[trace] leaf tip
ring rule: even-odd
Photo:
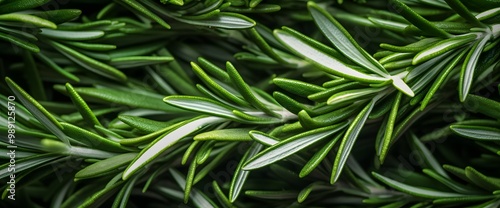
[[[393,82],[392,82],[394,87],[398,89],[398,90],[411,97],[414,97],[415,95],[415,94],[411,88],[399,77],[395,77],[393,76],[392,78]]]
[[[317,7],[317,4],[313,1],[308,1],[307,4],[307,6],[311,8],[312,7]]]

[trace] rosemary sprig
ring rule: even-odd
[[[500,203],[500,162],[500,124],[499,81],[500,3],[488,0],[467,1],[449,0],[432,1],[388,0],[359,1],[161,0],[70,1],[63,5],[54,6],[55,1],[0,0],[0,76],[0,121],[0,179],[3,188],[1,206],[32,207],[146,207],[186,205],[200,207],[498,207]]]

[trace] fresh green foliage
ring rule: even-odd
[[[0,0],[0,157],[1,207],[358,207],[500,207],[500,2],[496,0],[356,0],[338,1],[316,0],[138,0],[84,1]]]

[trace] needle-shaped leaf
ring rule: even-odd
[[[164,98],[163,101],[168,104],[179,108],[188,110],[207,114],[231,119],[236,120],[242,120],[231,112],[234,110],[231,107],[224,104],[207,98],[202,97],[190,96],[175,95],[169,96]]]
[[[70,145],[69,140],[63,132],[63,128],[62,126],[50,112],[49,112],[38,102],[19,86],[13,81],[8,77],[6,77],[5,80],[7,84],[12,91],[21,102],[40,123],[67,145]]]
[[[493,118],[500,120],[500,102],[483,97],[475,95],[469,95],[466,100],[464,104],[465,107],[469,110],[473,112],[477,112],[490,117]]]
[[[321,181],[317,181],[317,182],[312,183],[300,191],[300,192],[297,197],[297,202],[301,203],[305,201],[312,191],[322,190],[326,191],[327,190],[332,190],[332,187],[328,185]]]
[[[119,0],[118,3],[123,3],[128,6],[132,8],[139,13],[155,21],[159,24],[168,29],[170,29],[170,25],[164,21],[161,17],[157,16],[156,14],[152,12],[147,8],[137,1],[135,0]]]
[[[27,14],[17,13],[12,13],[8,14],[4,14],[0,15],[0,21],[13,22],[21,22],[23,24],[33,25],[37,27],[46,28],[56,29],[57,25],[50,21],[39,17]]]
[[[34,61],[32,53],[24,49],[21,53],[24,61],[25,66],[24,69],[25,73],[32,75],[34,77],[26,84],[28,84],[29,90],[31,94],[35,99],[42,100],[47,100],[47,97],[43,86],[41,77],[40,76],[40,71],[38,66]]]
[[[151,162],[179,140],[200,129],[208,125],[218,124],[219,123],[225,121],[225,119],[214,117],[198,117],[187,121],[177,128],[163,135],[154,141],[147,147],[141,151],[131,164],[127,167],[123,174],[122,178],[125,180],[131,177],[132,175]]]
[[[499,14],[500,14],[500,9],[498,6],[497,8],[493,8],[482,12],[476,15],[475,17],[479,20],[484,21],[482,20],[487,20],[487,19],[495,17]]]
[[[199,182],[201,180],[205,178],[210,172],[216,170],[214,169],[226,160],[223,159],[227,159],[228,153],[232,151],[234,147],[239,143],[230,143],[225,146],[220,148],[217,150],[217,154],[215,154],[215,157],[208,162],[196,175],[193,182],[195,184]]]
[[[273,95],[274,99],[282,106],[292,113],[294,114],[298,114],[301,111],[308,108],[307,106],[303,104],[298,102],[292,98],[282,93],[277,91],[278,92],[274,92]]]
[[[77,87],[75,90],[80,96],[87,100],[92,100],[93,102],[97,102],[107,104],[112,103],[124,105],[132,107],[149,109],[153,110],[157,110],[174,113],[175,112],[182,112],[180,109],[169,106],[165,104],[162,100],[163,96],[159,95],[155,96],[147,94],[141,94],[134,92],[128,92],[123,90],[110,88],[99,88]]]
[[[94,189],[103,189],[102,184],[99,184],[95,183],[97,184],[92,184],[81,189],[77,191],[70,196],[68,196],[68,198],[64,200],[61,206],[61,208],[77,207],[78,206],[83,203],[84,200],[89,197],[94,193],[95,193]],[[115,179],[114,182],[109,185],[110,186],[114,185],[116,181]]]
[[[281,30],[275,30],[274,33],[275,37],[292,51],[319,66],[322,70],[339,76],[358,81],[368,83],[381,83],[386,81],[389,79],[378,76],[374,76],[362,73],[344,63],[344,62],[333,56],[328,52],[323,50],[328,47],[291,29],[285,27]]]
[[[289,64],[281,56],[277,54],[274,50],[266,41],[262,36],[257,29],[253,28],[251,28],[250,30],[249,28],[249,33],[250,37],[255,43],[262,51],[264,53],[271,58],[276,61],[283,64]]]
[[[192,199],[194,204],[198,207],[209,208],[214,208],[216,207],[212,201],[208,199],[208,197],[203,194],[203,193],[196,189],[193,189],[190,194],[190,198]],[[176,182],[181,188],[183,190],[185,190],[185,183],[186,185],[185,177],[181,173],[174,169],[169,169],[170,174],[171,174]]]
[[[104,63],[100,62],[85,55],[77,51],[62,44],[52,41],[47,40],[53,47],[68,58],[77,63],[88,70],[111,79],[119,81],[125,81],[127,78],[125,74],[115,68]]]
[[[366,89],[347,90],[336,94],[330,97],[327,102],[328,105],[340,105],[346,103],[352,103],[359,100],[367,98],[372,97],[377,93],[383,90],[385,88],[364,88]]]
[[[79,48],[92,51],[109,51],[113,50],[117,48],[116,45],[107,44],[93,43],[80,42],[70,41],[62,41],[62,43]]]
[[[80,82],[80,80],[78,77],[62,68],[58,65],[51,59],[42,53],[35,53],[34,55],[44,63],[54,70],[58,73],[70,80],[76,82]]]
[[[220,9],[216,9],[202,13],[199,13],[195,15],[185,15],[181,16],[182,19],[193,20],[199,20],[210,19],[212,17],[216,16],[220,13]]]
[[[401,46],[397,46],[385,43],[379,44],[382,49],[390,50],[389,52],[391,51],[403,53],[417,53],[427,48],[428,46],[433,44],[442,39],[440,38],[434,37],[430,37],[428,38],[424,38],[420,40],[407,45]],[[382,53],[377,53],[380,54]]]
[[[102,31],[97,30],[93,31],[68,31],[60,30],[48,29],[42,28],[40,34],[53,39],[65,40],[74,41],[79,41],[92,40],[97,39],[105,35],[106,34]]]
[[[380,153],[379,158],[380,162],[383,163],[387,154],[388,153],[392,138],[392,136],[394,129],[395,123],[397,116],[402,96],[402,92],[398,92],[400,93],[397,93],[396,97],[392,105],[390,113],[388,117],[387,116],[387,121],[384,134],[383,141],[382,149]]]
[[[462,17],[469,22],[473,23],[474,25],[480,27],[484,25],[469,11],[469,10],[461,1],[457,0],[445,0],[448,5],[458,14]]]
[[[97,177],[108,174],[109,172],[113,172],[133,160],[137,155],[137,153],[126,153],[124,154],[119,155],[103,160],[99,161],[88,166],[79,171],[75,174],[75,180],[79,180],[84,179]]]
[[[344,134],[340,133],[336,136],[336,137],[332,139],[325,145],[313,155],[313,156],[304,166],[301,170],[298,177],[302,178],[310,174],[325,158],[330,152],[331,150],[337,142],[342,136]]]
[[[216,197],[220,203],[221,203],[224,208],[236,208],[236,206],[232,205],[228,198],[224,195],[224,193],[216,181],[214,181],[213,180],[212,185],[215,190]]]
[[[247,190],[246,192],[245,190],[245,195],[256,198],[261,199],[283,200],[292,199],[296,199],[296,198],[298,194],[296,191],[292,190],[286,190],[272,191],[252,190]]]
[[[415,95],[414,91],[418,91],[411,88],[405,83],[401,77],[403,77],[398,75],[399,76],[391,76],[392,81],[392,85],[397,89],[405,94],[410,97],[414,97]],[[406,75],[405,71],[403,74],[404,75]]]
[[[474,143],[478,144],[477,145],[494,154],[499,154],[500,156],[500,147],[496,146],[494,146],[487,143],[489,142],[481,142],[479,141]],[[486,154],[485,154],[481,156],[485,159],[486,159],[490,156],[488,155],[487,157]]]
[[[118,155],[117,153],[113,153],[105,151],[93,149],[92,148],[80,147],[85,145],[80,143],[77,144],[81,146],[76,146],[68,147],[63,143],[59,141],[50,139],[42,139],[40,142],[44,150],[61,154],[84,158],[88,160],[88,162],[96,162],[102,159],[106,159]]]
[[[412,64],[412,60],[410,59],[403,59],[405,60],[401,60],[389,62],[384,64],[383,66],[388,70],[392,70],[403,69],[411,66]]]
[[[235,13],[225,12],[221,12],[215,15],[206,18],[200,19],[191,19],[184,17],[179,17],[177,18],[173,16],[178,21],[194,25],[204,26],[208,27],[212,27],[228,29],[246,29],[254,27],[256,23],[251,19],[243,15]]]
[[[406,23],[402,23],[398,21],[394,21],[389,19],[385,19],[374,17],[368,17],[368,19],[379,27],[389,30],[394,31],[399,33],[403,33],[408,26],[408,24]]]
[[[459,183],[436,172],[430,169],[423,169],[423,172],[441,183],[454,191],[458,193],[465,194],[479,194],[478,190],[471,189],[471,187],[468,187]]]
[[[210,156],[210,154],[211,154],[215,144],[216,144],[216,141],[213,140],[209,141],[203,142],[203,144],[199,149],[196,154],[195,158],[196,160],[195,162],[199,165],[203,164]]]
[[[424,188],[413,186],[408,185],[392,179],[386,177],[374,172],[372,172],[373,176],[382,182],[391,187],[399,191],[416,196],[425,198],[434,199],[442,198],[461,197],[467,196],[468,195],[446,192],[438,191],[426,188]]]
[[[9,42],[24,49],[37,53],[40,52],[40,48],[36,45],[35,44],[23,39],[19,38],[18,37],[3,33],[4,32],[0,32],[0,40],[4,40]]]
[[[460,168],[450,165],[445,164],[444,166],[443,164],[443,169],[444,169],[449,172],[461,179],[468,182],[471,182],[469,178],[466,176],[465,171],[464,169]]]
[[[242,169],[247,170],[257,169],[268,165],[283,159],[295,153],[304,149],[320,140],[329,136],[343,129],[347,125],[346,123],[338,124],[326,127],[316,129],[299,134],[291,137],[282,141],[266,149],[250,159],[248,162],[247,161]]]
[[[61,24],[70,21],[74,20],[80,16],[82,12],[81,10],[77,9],[59,9],[55,10],[51,10],[40,12],[35,12],[30,14],[36,16],[43,18],[44,18],[56,24]]]
[[[250,8],[252,8],[257,7],[262,0],[250,0],[248,4]]]
[[[110,60],[110,65],[114,66],[118,68],[131,68],[157,64],[166,63],[172,61],[173,59],[172,57],[154,56],[128,56],[130,57],[126,57],[114,58]]]
[[[348,106],[326,113],[320,115],[315,117],[311,117],[307,112],[303,110],[298,113],[298,117],[301,125],[305,128],[309,128],[310,129],[327,126],[343,121],[355,114],[361,109],[359,105],[348,105]]]
[[[485,46],[490,39],[490,35],[487,35],[481,39],[477,40],[476,41],[466,58],[462,67],[459,82],[459,97],[462,102],[466,99],[471,87],[473,83],[474,73],[480,56]]]
[[[258,95],[253,91],[243,79],[243,78],[238,72],[233,65],[229,62],[226,62],[226,67],[228,74],[233,82],[233,83],[241,94],[245,99],[245,100],[251,104],[256,108],[261,110],[267,114],[271,116],[277,117],[280,118],[280,115],[271,110],[271,108],[264,103],[263,104],[262,100],[258,99]]]
[[[349,90],[362,88],[366,87],[357,82],[350,82],[342,83],[342,80],[341,83],[339,83],[334,86],[323,91],[316,93],[312,94],[307,98],[309,99],[318,102],[322,102],[327,101],[327,99],[337,93],[338,93]]]
[[[400,0],[391,0],[391,6],[395,9],[397,13],[401,14],[406,19],[414,25],[418,27],[418,28],[431,34],[435,36],[443,37],[444,38],[448,38],[452,36],[452,35],[437,27],[417,13],[405,4]]]
[[[101,52],[88,51],[84,50],[81,50],[75,49],[79,52],[84,55],[97,60],[101,61],[105,61],[107,62],[111,60],[110,56],[108,54]],[[105,64],[110,66],[108,63],[106,63]],[[101,62],[103,63],[104,65],[104,63],[105,62]]]
[[[489,201],[488,201],[477,206],[477,208],[495,208],[499,206],[500,206],[500,200],[498,199],[494,199]],[[495,192],[493,193],[497,195],[498,195],[499,192],[497,191]]]
[[[463,22],[462,22],[461,22],[439,21],[441,22],[433,22],[432,24],[439,28],[440,28],[447,32],[457,34],[461,34],[468,33],[470,32],[469,28],[473,27],[472,26],[471,24]],[[428,36],[431,34],[429,34],[425,31],[423,31],[416,27],[412,25],[409,26],[405,28],[405,33],[410,34],[420,35],[424,35]]]
[[[262,132],[256,131],[257,130],[253,130],[249,132],[250,136],[255,140],[260,143],[267,146],[272,146],[278,143],[280,140]]]
[[[42,166],[50,164],[50,162],[56,160],[56,159],[61,157],[62,156],[58,156],[51,153],[48,153],[44,154],[39,154],[24,158],[16,160],[16,163],[13,170],[11,163],[5,163],[0,166],[0,179],[4,179],[12,174],[13,171],[17,172],[21,172],[32,168],[39,168]]]
[[[446,80],[446,79],[451,72],[458,64],[466,53],[465,49],[464,51],[460,53],[455,57],[451,61],[445,68],[445,69],[441,70],[441,74],[436,79],[433,83],[423,100],[422,99],[420,110],[424,110],[433,97],[434,95]]]
[[[314,85],[314,84],[302,81],[289,79],[285,78],[274,78],[272,82],[281,88],[289,92],[299,96],[306,97],[312,94],[320,92],[326,90],[326,89],[320,86]]]
[[[402,204],[394,205],[394,203],[399,203],[400,196],[393,196],[391,197],[374,197],[363,199],[363,203],[368,204],[388,204],[384,206],[388,206],[390,208],[405,206]],[[423,203],[423,201],[421,204],[427,205],[429,203],[427,202]]]
[[[390,75],[381,64],[377,61],[360,46],[358,44],[341,24],[336,20],[328,13],[313,2],[309,0],[308,5],[309,11],[318,27],[322,32],[339,51],[352,61],[362,66],[367,70],[371,71],[377,74],[382,77],[387,77]]]
[[[228,129],[222,129],[205,132],[197,135],[193,138],[194,140],[199,141],[211,140],[220,141],[241,141],[239,142],[248,141],[252,141],[251,136],[250,138],[249,131],[252,129],[244,128],[232,128]]]
[[[119,115],[118,118],[121,121],[129,125],[142,131],[150,133],[159,131],[163,129],[168,127],[172,127],[175,123],[185,120],[186,119],[182,117],[174,119],[167,121],[158,121],[140,117],[127,115]]]
[[[241,96],[235,89],[233,91],[229,86],[217,81],[213,79],[200,67],[195,63],[191,61],[191,66],[196,75],[215,93],[220,96],[241,106],[250,106]],[[223,82],[224,81],[230,82],[230,78],[228,74],[224,71],[220,71],[219,68],[207,61],[199,62],[207,68],[211,72],[213,72],[216,77],[222,78]]]
[[[98,119],[97,119],[95,115],[87,104],[75,90],[71,84],[70,83],[66,83],[66,90],[70,96],[71,99],[78,111],[82,116],[84,121],[87,122],[88,125],[92,126],[97,125],[102,126]]]
[[[345,164],[356,141],[358,136],[362,129],[374,105],[375,105],[376,99],[374,98],[369,102],[350,124],[343,138],[336,156],[333,167],[332,174],[330,180],[331,185],[336,182],[340,176]]]
[[[2,7],[0,7],[0,14],[7,13],[12,13],[29,9],[32,9],[50,2],[50,0],[17,0],[15,1],[11,1],[5,2],[0,1],[1,2],[2,2]]]
[[[163,134],[174,129],[178,128],[178,127],[183,125],[183,121],[166,127],[160,130],[153,132],[149,134],[138,137],[135,135],[129,137],[136,137],[134,138],[128,139],[124,139],[119,141],[121,145],[128,146],[134,146],[146,144],[153,141],[153,140],[157,138]]]
[[[76,31],[81,30],[79,31],[96,30],[115,30],[121,28],[120,26],[124,25],[122,24],[124,23],[118,23],[117,21],[105,20],[99,20],[97,21],[86,21],[82,23],[71,23],[61,24],[58,28],[58,29],[72,31]],[[113,26],[118,26],[118,28],[114,28]]]
[[[93,194],[89,197],[84,200],[78,207],[81,208],[94,207],[98,207],[102,205],[109,197],[113,196],[118,189],[124,182],[125,181],[119,181],[114,184],[100,189],[100,190],[96,192],[92,192]]]
[[[450,128],[455,134],[468,138],[475,140],[484,141],[500,141],[500,129],[498,128],[481,126],[465,125],[451,125]]]
[[[255,156],[263,147],[261,144],[254,142],[251,147],[247,150],[242,158],[239,163],[232,178],[229,193],[229,198],[230,202],[235,202],[239,195],[242,189],[244,184],[247,179],[250,172],[250,171],[243,170],[243,167],[246,162],[251,158]]]
[[[189,166],[186,178],[186,182],[184,187],[184,196],[183,201],[186,205],[188,203],[189,197],[194,184],[193,183],[197,165],[197,162],[193,160]]]
[[[415,55],[413,59],[413,65],[416,65],[433,58],[445,53],[449,51],[465,45],[470,42],[471,42],[477,38],[477,34],[468,34],[466,35],[456,36],[452,38],[450,38],[440,41]]]
[[[197,11],[193,13],[193,15],[197,15],[209,12],[210,11],[214,10],[221,7],[223,3],[223,1],[221,0],[212,0],[214,1],[207,2],[206,7]]]
[[[252,123],[259,124],[274,124],[281,123],[285,120],[290,119],[288,118],[284,119],[280,119],[275,117],[272,117],[265,115],[265,113],[257,111],[245,111],[245,112],[237,110],[233,110],[232,113],[239,118],[240,118],[240,122]],[[288,112],[286,111],[281,111],[284,113],[280,115],[284,115],[288,116]]]
[[[382,186],[378,183],[374,181],[373,177],[371,177],[369,172],[364,171],[362,166],[361,165],[354,157],[350,157],[346,163],[346,164],[348,168],[355,176],[359,177],[359,179],[363,180],[363,184],[365,182],[375,187],[380,187]]]
[[[112,208],[122,208],[127,206],[127,204],[129,201],[130,196],[133,189],[136,184],[136,181],[140,178],[138,177],[134,177],[133,179],[128,181],[121,189],[119,193],[116,195]]]
[[[499,190],[500,188],[500,178],[489,177],[485,175],[473,168],[469,166],[465,168],[465,174],[472,182],[480,187],[488,190],[491,191]]]
[[[33,41],[37,41],[38,39],[36,36],[28,32],[24,31],[22,31],[7,27],[4,27],[0,26],[0,32],[1,32],[12,35],[12,36],[16,36],[20,38],[25,38],[28,40]]]
[[[184,165],[186,164],[189,159],[191,155],[191,153],[192,153],[197,150],[198,146],[198,144],[203,143],[200,141],[193,141],[189,146],[187,150],[185,151],[183,156],[182,159],[181,164]]]
[[[432,153],[412,132],[411,134],[411,139],[412,149],[414,149],[421,157],[423,161],[427,167],[435,171],[442,176],[446,178],[448,178],[447,174],[436,159],[435,158]]]
[[[55,136],[48,134],[36,132],[24,132],[27,130],[22,130],[18,128],[15,133],[18,134],[16,138],[24,138],[22,139],[12,140],[12,135],[10,139],[8,136],[2,137],[0,137],[0,140],[4,146],[7,146],[7,144],[11,144],[11,142],[16,142],[12,144],[14,144],[18,147],[21,147],[27,149],[35,150],[39,149],[43,149],[43,145],[41,145],[39,140],[40,137],[44,137],[56,140],[57,139]],[[8,131],[8,120],[1,117],[3,122],[4,120],[7,125],[4,127],[0,127],[1,132],[7,133]],[[64,147],[61,149],[65,150],[69,147],[66,147],[64,143],[62,143]],[[5,157],[9,157],[6,154]],[[28,136],[32,136],[33,137],[28,137]],[[11,126],[12,128],[12,124],[11,122]],[[9,150],[4,150],[7,151]]]
[[[157,86],[157,90],[161,93],[169,95],[173,94],[177,94],[173,87],[172,86],[173,83],[170,83],[164,79],[154,70],[150,67],[146,67],[148,74],[149,74],[156,85]]]
[[[382,64],[384,64],[396,61],[407,60],[405,59],[413,57],[414,54],[413,53],[405,52],[397,52],[399,53],[394,53],[386,56],[380,59],[379,62]]]
[[[117,152],[123,152],[127,150],[127,148],[123,147],[118,143],[107,139],[99,135],[69,123],[62,122],[61,125],[64,127],[63,132],[70,137],[90,147],[97,149],[101,149],[106,151]]]
[[[441,205],[458,204],[472,203],[477,202],[475,203],[480,202],[494,198],[492,197],[494,196],[484,195],[471,195],[464,197],[450,198],[446,198],[434,199],[432,202],[433,204],[437,206]],[[483,207],[485,206],[480,206]]]
[[[165,45],[161,43],[157,43],[153,42],[154,43],[149,43],[145,44],[130,46],[122,48],[118,48],[109,52],[109,56],[113,59],[114,58],[126,57],[133,56],[138,56],[149,55],[157,51],[160,53],[162,47]],[[166,54],[165,54],[165,56],[171,56]],[[163,52],[161,55],[164,56]]]
[[[204,58],[200,57],[198,59],[199,65],[202,66],[197,68],[203,69],[202,68],[208,72],[213,76],[214,76],[218,79],[224,82],[230,82],[230,78],[226,71],[220,68],[219,67],[208,60]]]
[[[396,97],[394,96],[387,96],[387,97],[381,100],[379,104],[380,105],[375,106],[372,112],[369,116],[369,119],[376,119],[381,117],[385,115],[390,111],[394,101]]]

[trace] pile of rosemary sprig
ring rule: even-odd
[[[495,0],[375,0],[365,1],[209,0],[125,0],[103,1],[0,0],[0,121],[0,144],[2,199],[0,206],[31,207],[434,207],[500,207],[500,2]]]

